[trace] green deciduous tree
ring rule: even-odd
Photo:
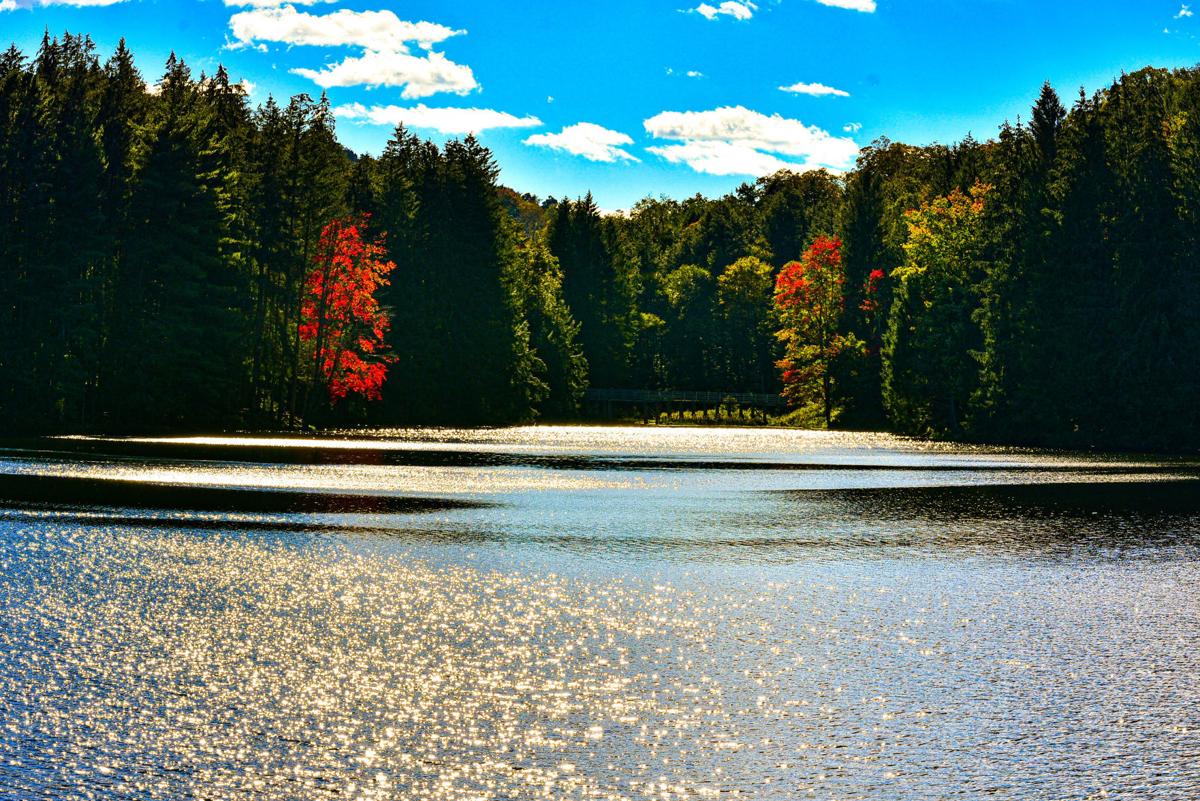
[[[770,314],[774,281],[770,265],[756,257],[743,257],[725,268],[717,280],[717,301],[722,335],[723,383],[725,387],[743,388],[764,393],[778,386],[773,373],[773,338],[770,326]]]
[[[894,293],[884,343],[883,393],[885,406],[894,424],[903,431],[926,434],[962,434],[968,402],[980,383],[977,355],[983,339],[975,316],[980,304],[979,287],[986,274],[989,254],[988,232],[985,223],[985,203],[991,187],[978,183],[967,194],[954,189],[948,196],[935,199],[908,213],[909,238],[904,246],[905,262],[893,271]]]

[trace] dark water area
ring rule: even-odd
[[[0,798],[75,799],[793,799],[1196,799],[1200,793],[1200,464],[1188,460],[961,447],[872,435],[736,429],[536,428],[475,431],[381,431],[315,438],[59,439],[0,442]]]

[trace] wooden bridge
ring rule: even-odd
[[[664,415],[670,420],[673,415],[679,420],[687,413],[709,419],[710,412],[714,419],[767,420],[769,413],[780,414],[786,409],[786,403],[778,394],[701,391],[589,389],[584,394],[584,410],[590,416],[614,419],[621,411],[626,415],[640,416],[644,421],[657,420]]]

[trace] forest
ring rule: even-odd
[[[104,60],[86,35],[44,38],[30,57],[11,46],[0,58],[0,429],[10,433],[256,430],[359,425],[499,425],[540,419],[577,420],[587,387],[779,393],[830,427],[886,429],[917,436],[1062,447],[1194,450],[1200,439],[1200,70],[1142,69],[1067,107],[1047,83],[1026,119],[1004,124],[994,139],[917,147],[880,139],[863,149],[852,172],[780,172],[742,185],[724,198],[646,198],[624,214],[602,215],[591,198],[539,198],[502,186],[493,155],[472,136],[438,145],[399,127],[378,158],[354,153],[339,144],[328,100],[303,95],[254,107],[224,70],[197,75],[175,57],[148,83],[123,42]]]

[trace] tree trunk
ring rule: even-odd
[[[831,380],[827,369],[822,377],[823,392],[824,420],[826,429],[829,429],[831,422]]]

